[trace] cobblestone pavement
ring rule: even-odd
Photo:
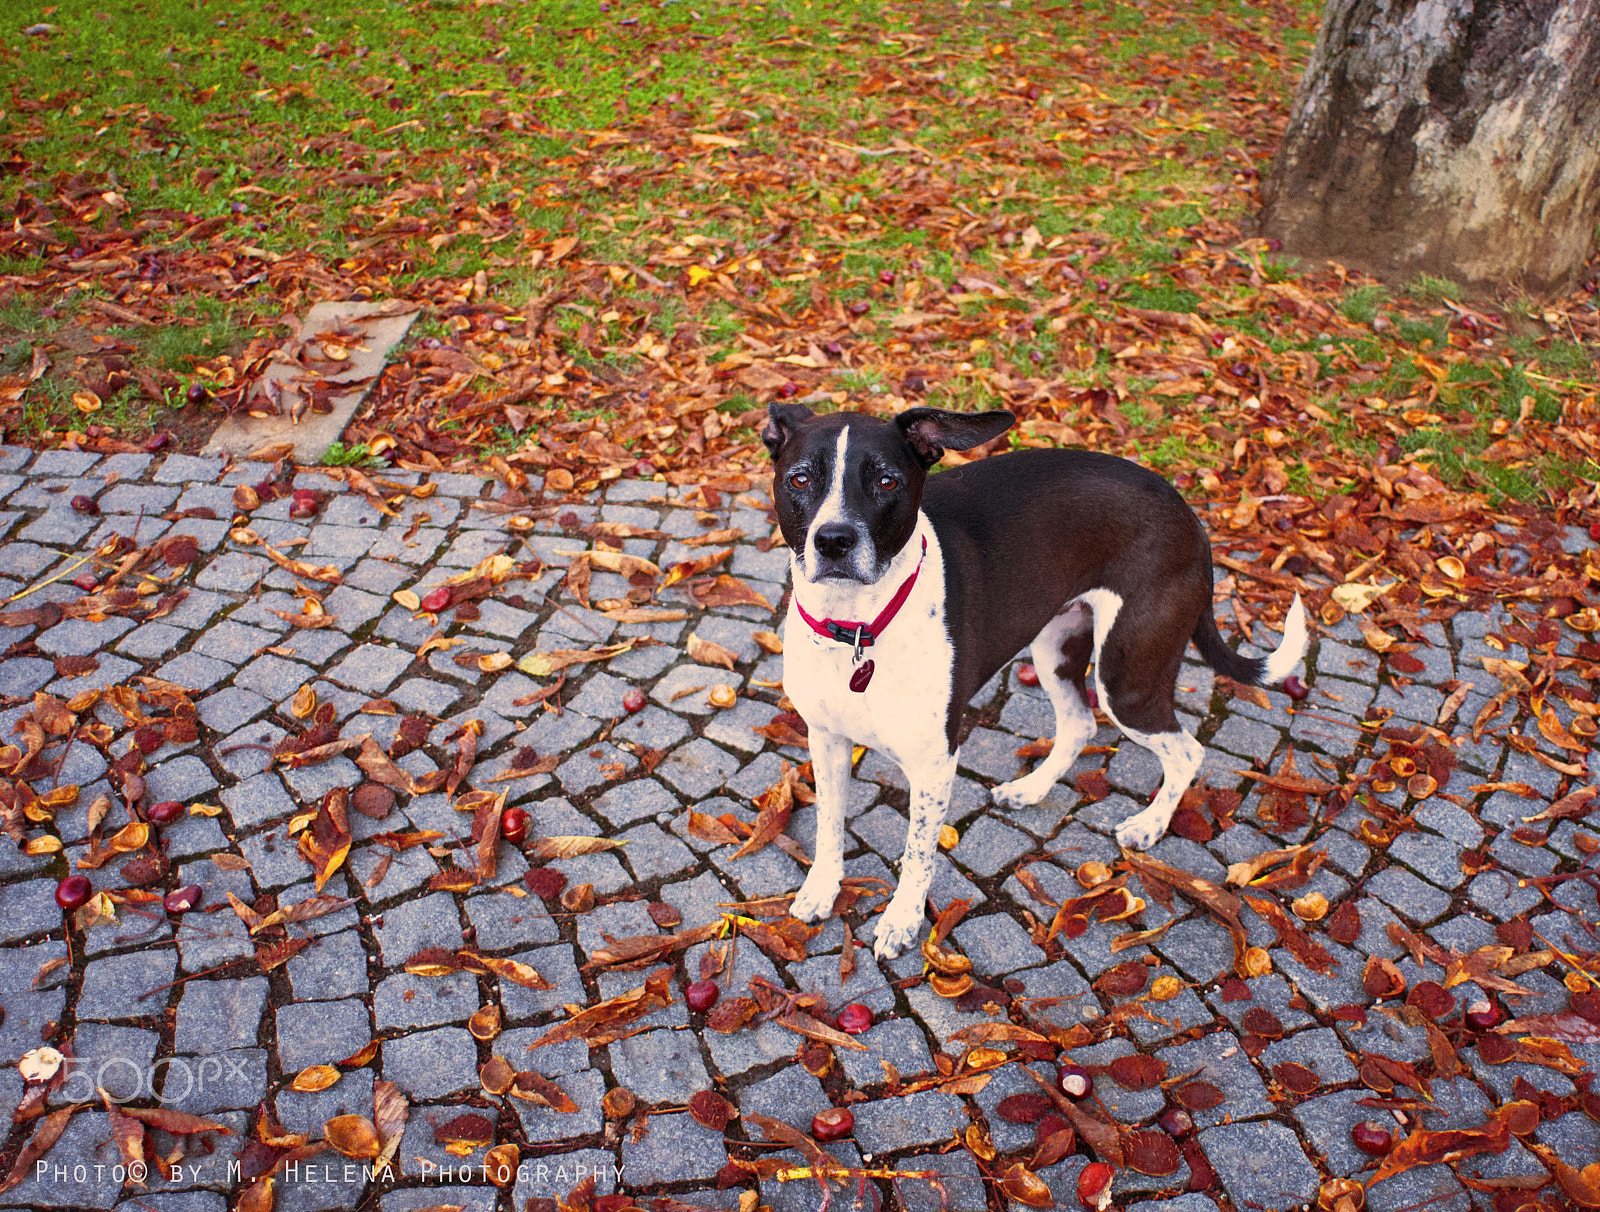
[[[1368,1192],[1374,1212],[1493,1204],[1460,1180],[1542,1174],[1541,1148],[1578,1167],[1600,1160],[1600,1134],[1576,1094],[1600,1048],[1571,1043],[1581,1075],[1491,1046],[1462,1010],[1487,999],[1520,1017],[1566,1010],[1565,965],[1530,966],[1514,978],[1527,995],[1496,994],[1484,969],[1460,971],[1446,1010],[1374,1003],[1371,981],[1444,982],[1449,959],[1511,937],[1519,957],[1540,947],[1503,924],[1521,918],[1557,948],[1594,951],[1595,883],[1524,880],[1576,870],[1593,853],[1600,812],[1525,828],[1523,818],[1600,770],[1522,722],[1518,746],[1467,735],[1500,683],[1481,658],[1526,659],[1531,636],[1506,613],[1461,613],[1385,663],[1349,618],[1314,638],[1300,711],[1281,693],[1228,698],[1198,664],[1180,676],[1183,721],[1204,744],[1212,807],[1234,823],[1192,812],[1153,856],[1218,882],[1233,862],[1308,840],[1327,857],[1301,886],[1262,892],[1271,900],[1323,894],[1334,913],[1306,929],[1339,965],[1323,974],[1248,904],[1241,923],[1271,969],[1241,982],[1228,930],[1199,906],[1128,879],[1148,904],[1132,921],[1077,920],[1047,939],[1056,904],[1084,892],[1073,875],[1085,861],[1118,862],[1111,827],[1148,800],[1161,774],[1153,756],[1107,730],[1038,809],[998,811],[986,789],[1018,773],[1017,747],[1051,728],[1046,701],[1010,668],[977,696],[949,817],[961,840],[940,858],[932,900],[974,902],[949,941],[972,960],[976,989],[954,1000],[935,992],[916,953],[879,966],[871,956],[872,917],[853,912],[855,972],[841,985],[842,921],[833,919],[788,962],[741,938],[721,979],[729,998],[754,978],[875,1013],[861,1052],[840,1047],[821,1080],[796,1060],[803,1038],[764,1015],[732,1034],[709,1030],[681,997],[708,945],[671,956],[673,999],[611,1044],[526,1047],[567,1010],[638,987],[646,974],[588,966],[607,940],[654,934],[679,911],[684,929],[714,920],[727,904],[793,892],[803,868],[775,845],[745,857],[689,831],[689,810],[753,822],[752,801],[806,754],[753,731],[778,715],[782,664],[753,638],[782,617],[757,605],[701,611],[678,586],[653,604],[688,607],[687,622],[620,624],[561,590],[562,569],[596,521],[662,531],[620,546],[663,567],[719,549],[680,542],[719,527],[744,530],[725,569],[779,605],[788,554],[756,545],[773,527],[753,497],[624,480],[550,510],[522,534],[509,513],[471,508],[502,490],[493,480],[435,473],[433,496],[404,500],[394,518],[314,469],[294,482],[330,494],[312,518],[292,519],[287,497],[256,508],[249,525],[306,563],[340,569],[341,585],[316,584],[337,628],[291,629],[297,577],[228,537],[234,487],[263,479],[267,465],[0,449],[0,590],[15,595],[113,536],[193,535],[200,556],[183,569],[155,568],[188,595],[159,619],[73,618],[5,629],[3,737],[43,690],[62,699],[150,674],[193,691],[199,739],[147,752],[144,799],[220,807],[161,827],[169,889],[200,884],[202,910],[173,918],[121,909],[116,923],[67,933],[53,893],[89,843],[89,805],[109,787],[103,753],[81,740],[66,750],[55,779],[83,790],[54,820],[65,855],[0,844],[0,1095],[9,1111],[25,1098],[15,1061],[46,1039],[69,1042],[79,1068],[50,1102],[90,1101],[1,1206],[219,1211],[239,1197],[228,1163],[261,1170],[257,1107],[315,1140],[333,1115],[373,1115],[374,1082],[392,1083],[410,1104],[393,1183],[369,1183],[331,1151],[278,1175],[277,1208],[523,1208],[597,1173],[598,1190],[731,1209],[745,1193],[782,1212],[819,1204],[815,1183],[749,1179],[718,1189],[729,1160],[772,1156],[748,1121],[716,1132],[685,1110],[698,1090],[804,1129],[826,1107],[851,1107],[854,1135],[831,1149],[846,1164],[940,1172],[951,1212],[978,1212],[1001,1198],[961,1139],[975,1122],[993,1139],[992,1176],[1033,1155],[1037,1126],[1001,1100],[1037,1091],[1014,1052],[976,1094],[938,1083],[968,1052],[962,1029],[1012,1018],[1073,1041],[1105,1114],[1147,1128],[1185,1099],[1195,1105],[1176,1173],[1117,1172],[1118,1205],[1204,1212],[1220,1197],[1241,1211],[1306,1206],[1326,1179],[1361,1174],[1352,1125],[1395,1116],[1362,1103],[1404,1071],[1367,1065],[1372,1056],[1420,1066],[1430,1088],[1393,1090],[1425,1128],[1468,1128],[1514,1097],[1541,1105],[1539,1126],[1500,1152],[1408,1171]],[[416,778],[455,761],[457,725],[482,721],[477,761],[463,786],[501,791],[532,815],[529,843],[544,835],[612,837],[625,847],[540,864],[594,890],[598,907],[574,915],[527,892],[525,854],[502,840],[495,879],[462,892],[429,889],[448,859],[439,845],[386,849],[376,835],[424,828],[464,841],[472,821],[438,792],[407,797],[381,822],[352,811],[350,858],[324,888],[354,903],[290,929],[314,943],[265,974],[228,893],[263,912],[310,898],[313,872],[286,833],[290,818],[364,777],[349,753],[297,768],[274,763],[269,747],[303,727],[291,702],[309,684],[346,735],[394,741],[405,713],[438,721],[400,764]],[[183,1172],[122,1189],[110,1176],[118,1151],[94,1088],[208,1117],[234,1131],[183,1137]],[[907,826],[903,775],[867,752],[851,785],[849,875],[891,878]],[[549,567],[436,624],[466,644],[416,655],[437,628],[391,596],[427,590],[499,551]],[[558,711],[517,701],[553,680],[457,663],[460,653],[587,648],[635,636],[658,642],[570,670]],[[551,990],[471,972],[407,973],[416,951],[468,943],[535,967]],[[440,1129],[471,1109],[484,1113],[523,1163],[506,1190],[485,1181],[483,1147],[451,1153]],[[1337,783],[1370,774],[1360,801],[1336,814],[1239,773],[1282,770],[1292,746],[1299,778]],[[545,1075],[575,1110],[484,1094],[478,1071],[494,1054]],[[1075,1206],[1083,1149],[1041,1171],[1058,1206]],[[359,1055],[377,1049],[325,1091],[290,1090],[296,1072]],[[929,1182],[875,1180],[881,1196],[916,1212],[939,1206]],[[735,672],[691,663],[685,649],[696,635],[733,651]],[[1167,1084],[1132,1079],[1112,1062],[1135,1051],[1163,1062]],[[528,748],[560,759],[549,772],[494,782]],[[600,1100],[619,1086],[652,1114],[607,1122]],[[100,702],[113,759],[137,742],[124,716]],[[480,1043],[466,1023],[488,1004],[501,1007],[504,1033]],[[69,576],[7,608],[79,600]],[[625,598],[629,582],[597,569],[592,601]],[[127,889],[119,857],[89,873],[97,889]],[[786,831],[808,851],[816,810],[799,807]],[[1407,727],[1433,723],[1453,699],[1446,747]],[[148,1156],[170,1159],[180,1139],[151,1129]],[[1397,738],[1422,756],[1372,769]],[[1441,1027],[1462,1072],[1439,1072]],[[1192,1075],[1222,1092],[1215,1101],[1175,1080]],[[737,689],[736,706],[709,705],[716,684]],[[98,498],[97,517],[68,506],[77,494]],[[649,695],[637,714],[622,707],[632,685]],[[8,1160],[38,1125],[12,1128]],[[1387,738],[1359,723],[1392,715]],[[360,711],[382,697],[403,715]]]

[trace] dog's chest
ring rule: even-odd
[[[911,595],[877,642],[864,650],[861,664],[854,662],[852,647],[813,633],[791,602],[785,627],[784,690],[810,727],[836,732],[889,755],[901,765],[917,761],[928,747],[946,748],[945,723],[951,690],[954,653],[945,620],[943,575],[936,550],[930,552]],[[851,682],[868,659],[874,666],[863,690],[851,690]]]

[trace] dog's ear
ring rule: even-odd
[[[926,467],[939,461],[945,449],[965,450],[978,446],[1003,434],[1017,420],[1010,411],[995,411],[977,414],[963,413],[928,407],[915,407],[897,414],[893,421],[902,431],[908,443]]]
[[[769,404],[769,419],[762,434],[762,440],[774,458],[801,423],[813,416],[812,411],[800,403],[783,403],[774,401]]]

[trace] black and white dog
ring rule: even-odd
[[[887,421],[857,414],[814,415],[802,405],[773,403],[763,438],[775,460],[773,499],[792,562],[792,594],[786,622],[784,690],[808,725],[819,810],[815,861],[791,908],[796,917],[812,921],[830,914],[842,877],[844,817],[852,742],[867,745],[897,761],[909,780],[911,821],[897,889],[876,927],[877,956],[898,956],[917,936],[955,770],[959,723],[972,694],[1026,646],[1057,716],[1053,751],[1029,774],[993,789],[996,802],[1015,807],[1036,804],[1071,765],[1096,729],[1084,682],[1092,660],[1099,705],[1126,736],[1158,754],[1165,780],[1150,805],[1117,826],[1124,846],[1145,849],[1161,838],[1182,794],[1202,764],[1203,747],[1179,725],[1173,707],[1176,678],[1189,640],[1212,668],[1244,684],[1276,684],[1296,669],[1309,643],[1303,608],[1296,597],[1279,647],[1265,659],[1245,659],[1226,646],[1212,617],[1212,557],[1202,524],[1176,490],[1156,474],[1128,460],[1084,450],[1030,450],[987,458],[928,477],[945,449],[968,450],[1003,434],[1016,419],[1007,411],[967,414],[917,406]]]

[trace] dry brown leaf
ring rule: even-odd
[[[525,849],[525,855],[531,861],[546,861],[570,858],[622,847],[627,843],[615,839],[569,835],[555,835],[544,837]]]
[[[730,671],[734,670],[737,660],[737,654],[717,643],[703,639],[697,634],[691,634],[687,642],[687,651],[690,658],[699,664],[722,667]]]

